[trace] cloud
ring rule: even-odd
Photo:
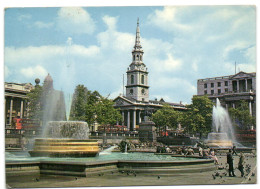
[[[29,78],[33,78],[42,77],[46,76],[48,72],[47,72],[45,68],[44,69],[41,65],[37,65],[33,67],[22,68],[20,71],[20,72],[24,77]]]
[[[27,20],[31,19],[32,15],[30,14],[22,14],[20,15],[16,18],[20,21]]]
[[[48,45],[44,46],[38,46],[40,47],[34,46],[17,48],[11,47],[6,47],[5,50],[5,63],[8,65],[15,65],[20,63],[23,62],[33,63],[38,62],[43,62],[53,58],[61,58],[61,60],[68,55],[68,53],[72,56],[78,56],[87,57],[96,56],[99,52],[99,48],[96,46],[91,46],[87,47],[80,45],[72,45],[68,50],[68,47],[64,46],[51,45]]]
[[[54,24],[54,22],[45,23],[45,22],[38,21],[33,24],[36,26],[36,27],[41,29],[46,28],[51,28]]]
[[[67,7],[59,9],[57,19],[56,18],[57,24],[57,28],[60,30],[73,34],[92,34],[95,30],[95,25],[94,21],[86,10],[82,8],[72,7]]]
[[[115,30],[116,28],[117,20],[118,18],[117,17],[113,17],[106,15],[102,17],[103,22],[107,25],[108,29]]]
[[[178,20],[179,14],[182,10],[186,10],[185,9],[184,7],[179,7],[167,6],[160,10],[156,10],[148,16],[148,22],[155,25],[168,32],[171,32],[175,30],[188,31],[192,30],[190,29],[192,28],[188,25],[184,24]]]
[[[8,77],[10,74],[9,68],[5,65],[4,68],[4,73],[5,77]]]

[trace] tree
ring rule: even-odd
[[[185,112],[180,120],[181,124],[186,126],[185,130],[190,133],[200,133],[200,136],[204,135],[212,131],[212,114],[213,104],[211,100],[206,96],[193,96],[192,100],[192,104],[187,106],[188,110],[189,111]]]
[[[72,120],[85,121],[86,111],[86,107],[88,92],[87,88],[83,85],[78,85],[75,90],[73,95],[72,106],[71,105],[70,120]]]
[[[254,116],[250,115],[248,104],[248,102],[244,100],[240,100],[239,105],[237,108],[229,108],[229,112],[232,120],[235,126],[236,126],[242,129],[248,129],[252,126],[255,126],[256,122],[256,118]]]
[[[90,125],[92,125],[96,120],[96,108],[97,104],[102,97],[97,91],[91,92],[92,91],[88,91],[86,107],[85,108],[86,113],[85,114],[85,121]]]
[[[155,111],[157,112],[153,114],[152,117],[153,122],[157,125],[159,132],[161,129],[162,126],[163,128],[166,133],[167,125],[170,128],[176,129],[179,120],[180,112],[175,111],[170,105],[164,104],[162,108],[162,109]]]
[[[113,101],[102,97],[96,105],[96,119],[99,124],[106,126],[110,125],[114,125],[118,122],[121,121],[122,117],[119,111],[113,107],[114,103]]]
[[[28,110],[29,116],[29,118],[33,119],[37,119],[42,120],[43,114],[43,108],[42,103],[43,105],[42,98],[42,92],[43,90],[41,86],[38,85],[27,94],[28,100],[28,106],[29,112]]]

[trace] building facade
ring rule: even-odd
[[[5,127],[7,128],[11,128],[12,126],[12,122],[14,118],[25,118],[28,116],[27,95],[34,87],[31,83],[23,83],[21,84],[17,83],[5,82]]]
[[[215,102],[216,98],[219,98],[221,104],[227,108],[231,107],[236,108],[239,104],[239,100],[247,100],[249,109],[251,115],[256,116],[256,73],[246,73],[242,71],[234,75],[202,79],[197,80],[197,95],[201,96],[202,95],[208,95],[209,98]]]
[[[173,108],[180,111],[185,111],[186,109],[185,105],[178,103],[173,103],[165,102],[163,99],[159,100],[150,100],[149,98],[148,69],[143,61],[143,56],[144,52],[141,45],[140,36],[139,19],[137,22],[136,37],[134,47],[132,51],[132,61],[127,70],[127,77],[126,92],[125,96],[121,95],[114,99],[115,104],[114,107],[119,109],[122,115],[122,125],[127,126],[128,130],[133,131],[138,130],[140,124],[144,119],[146,115],[150,116],[151,114],[155,112],[159,109],[165,104],[169,105]]]

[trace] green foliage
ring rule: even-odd
[[[162,106],[162,108],[152,115],[152,119],[155,124],[160,128],[160,127],[164,127],[164,130],[166,130],[167,125],[170,128],[176,129],[178,124],[180,115],[181,115],[180,112],[175,111],[172,107],[166,104]]]
[[[240,100],[239,105],[237,108],[229,108],[229,112],[234,124],[238,127],[239,124],[242,129],[248,129],[251,125],[256,126],[256,118],[254,116],[250,115],[249,109],[248,102],[244,100]]]
[[[119,111],[113,107],[114,103],[113,101],[106,98],[102,98],[96,105],[96,119],[99,124],[104,125],[113,125],[117,123],[117,121],[121,121],[122,117]]]
[[[112,125],[116,124],[116,122],[121,120],[122,119],[121,115],[119,111],[113,107],[114,103],[113,101],[103,97],[96,91],[92,92],[87,90],[87,88],[82,85],[78,85],[75,90],[73,97],[73,101],[71,110],[70,119],[73,120],[80,120],[85,121],[90,125],[92,125],[96,120],[99,124],[104,125]]]
[[[41,86],[36,86],[35,88],[30,91],[31,92],[27,94],[28,100],[28,107],[29,111],[28,111],[30,120],[31,119],[37,119],[42,120],[43,114],[43,108],[42,103],[43,105],[42,94],[43,90]]]
[[[70,115],[70,120],[86,121],[85,120],[86,111],[86,107],[88,92],[87,88],[83,85],[78,85],[75,90],[73,96],[72,105]]]
[[[183,113],[181,118],[180,121],[183,126],[185,126],[186,132],[193,133],[200,133],[201,135],[205,135],[210,132],[211,132],[212,120],[212,112],[213,104],[211,100],[206,96],[194,96],[192,99],[192,104],[187,106],[188,110],[187,112]]]

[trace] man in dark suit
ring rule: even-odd
[[[229,177],[235,177],[236,175],[234,173],[233,160],[232,151],[230,148],[229,151],[227,154],[227,162],[229,166]]]

